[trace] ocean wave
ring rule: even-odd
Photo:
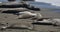
[[[60,6],[60,0],[36,0],[34,1],[40,2],[51,3],[53,5]]]

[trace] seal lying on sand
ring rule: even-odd
[[[49,25],[60,26],[60,19],[44,19],[41,21],[42,20],[38,20],[34,21],[34,24],[39,24],[42,25],[40,24],[45,25]]]
[[[21,23],[14,23],[14,24],[10,24],[9,26],[7,23],[6,25],[4,24],[3,26],[0,27],[0,30],[6,30],[6,29],[33,29],[33,26],[30,23],[26,25],[26,24],[21,24]],[[4,25],[5,25],[5,26]]]
[[[24,18],[22,19],[27,18],[42,18],[42,15],[39,13],[34,13],[27,11],[23,11],[25,12],[19,12],[19,18]]]

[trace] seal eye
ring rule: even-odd
[[[34,17],[36,16],[31,16]]]

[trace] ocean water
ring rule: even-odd
[[[38,8],[48,8],[46,9],[50,8],[48,9],[54,9],[52,11],[56,12],[60,12],[60,6],[52,5],[51,3],[47,3],[47,1],[45,1],[45,2],[41,0],[41,1],[38,0],[34,2],[33,1],[29,1],[30,5],[34,6]],[[9,2],[6,0],[0,0],[0,2]],[[21,0],[16,0],[16,2],[19,2]]]
[[[34,1],[40,2],[51,3],[53,5],[60,6],[60,0],[36,0]]]
[[[52,9],[51,11],[60,13],[60,7],[58,6],[53,5],[50,3],[38,2],[30,2],[31,5],[39,8],[43,8]]]

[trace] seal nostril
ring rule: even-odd
[[[6,24],[8,24],[7,22]]]

